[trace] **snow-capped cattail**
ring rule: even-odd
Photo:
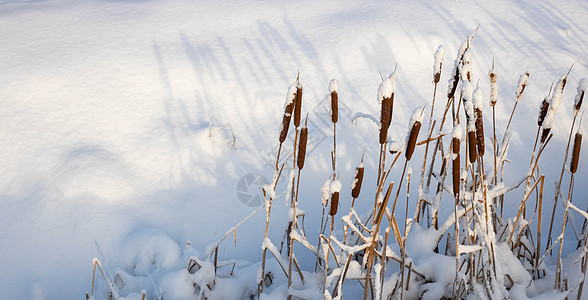
[[[477,145],[478,155],[483,156],[485,152],[484,135],[484,131],[482,111],[483,105],[483,93],[480,88],[476,88],[473,94],[473,102],[475,117],[475,128]]]
[[[301,116],[302,98],[302,94],[303,90],[302,85],[298,79],[297,78],[296,85],[295,101],[294,114],[294,123],[295,127],[299,127],[300,125]]]
[[[454,196],[457,197],[459,193],[460,181],[460,143],[463,136],[463,132],[461,126],[458,125],[454,127],[452,135],[452,170],[453,190]]]
[[[542,126],[548,111],[549,107],[549,95],[544,98],[544,99],[541,103],[539,112],[538,121],[538,126],[540,127]]]
[[[580,109],[582,105],[584,97],[586,93],[586,90],[588,90],[588,79],[584,78],[580,80],[577,90],[577,94],[574,101],[574,107],[575,113],[579,112]]]
[[[581,144],[582,140],[582,131],[581,126],[576,133],[575,135],[573,147],[573,151],[571,160],[570,165],[570,170],[573,175],[576,171],[577,171],[580,153]]]
[[[285,105],[283,119],[279,139],[279,143],[283,143],[286,139],[290,124],[293,111],[295,104],[296,84],[292,84],[289,88]]]
[[[520,76],[517,90],[516,95],[516,97],[517,99],[521,97],[525,89],[528,84],[529,74],[529,72],[526,72],[526,73]]]
[[[308,136],[308,129],[305,123],[305,126],[301,129],[300,136],[300,141],[298,151],[297,161],[297,165],[300,170],[303,169],[304,164],[305,160],[306,149]]]
[[[463,54],[463,58],[460,67],[461,80],[471,82],[472,80],[472,58],[471,54],[469,50],[465,50],[467,51]]]
[[[362,161],[358,166],[356,169],[354,180],[352,184],[352,197],[354,198],[358,198],[359,196],[362,184],[364,172],[364,170],[363,159]]]
[[[341,188],[341,184],[339,180],[336,180],[331,183],[330,189],[331,191],[330,208],[329,215],[332,216],[336,215],[338,207],[340,190]]]
[[[474,115],[473,100],[473,95],[474,89],[472,84],[464,81],[461,91],[462,98],[464,111],[465,111],[466,118],[466,122],[468,127],[468,132],[470,129],[470,122],[472,126],[471,130],[475,130],[475,124],[472,122],[475,117]]]
[[[445,55],[445,49],[441,44],[436,51],[434,55],[433,76],[433,83],[436,84],[440,81],[442,67],[442,63]]]
[[[381,145],[386,143],[388,130],[391,122],[392,116],[394,96],[395,91],[396,87],[396,74],[392,73],[388,78],[384,79],[379,88],[378,95],[378,99],[381,105],[380,129],[379,142]]]
[[[541,143],[543,144],[550,133],[555,116],[557,109],[561,103],[563,99],[563,91],[565,84],[567,75],[562,75],[558,81],[551,96],[549,105],[549,109],[545,119],[543,123],[543,128],[541,138]]]
[[[498,95],[497,77],[497,74],[494,68],[494,61],[493,64],[491,71],[489,72],[489,76],[491,84],[490,97],[490,106],[493,107],[497,103]]]
[[[334,79],[330,81],[329,90],[330,90],[331,104],[331,119],[333,123],[337,123],[338,121],[338,81]]]
[[[409,123],[409,131],[407,135],[405,158],[406,158],[408,162],[411,158],[414,152],[418,136],[421,126],[424,111],[424,107],[417,107],[413,112],[411,119]]]
[[[447,92],[448,90],[447,98],[449,99],[453,99],[455,95],[460,78],[460,65],[463,58],[463,56],[466,51],[468,47],[468,41],[464,41],[460,46],[459,50],[458,51],[456,59],[454,62],[454,67],[452,72],[453,76],[449,81],[448,83],[448,87]]]

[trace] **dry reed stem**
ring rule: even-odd
[[[557,182],[555,189],[554,203],[550,223],[550,227],[548,235],[548,239],[546,249],[549,248],[551,241],[551,236],[555,214],[556,207],[558,202],[561,190],[561,184],[563,177],[564,172],[567,159],[569,153],[569,149],[571,142],[573,131],[577,116],[577,111],[576,111],[573,118],[572,123],[570,130],[566,147],[566,151],[564,153],[564,159],[561,170],[559,179]]]
[[[574,178],[574,173],[572,173],[571,176],[568,192],[566,208],[565,208],[563,221],[562,230],[560,235],[561,239],[559,242],[559,249],[557,263],[555,279],[554,289],[561,289],[562,262],[561,256],[563,248],[564,238],[565,229],[568,217],[568,213],[570,205],[572,202],[572,197]]]

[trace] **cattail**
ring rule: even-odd
[[[305,123],[305,127],[302,128],[300,135],[300,141],[298,151],[297,161],[297,165],[300,170],[303,169],[304,164],[305,160],[306,149],[308,136],[308,129]]]
[[[330,87],[329,87],[331,99],[331,118],[333,123],[337,123],[338,121],[338,81],[334,79],[330,81]]]
[[[558,81],[550,98],[549,107],[548,112],[543,122],[543,129],[541,139],[541,143],[543,144],[550,133],[557,109],[561,103],[563,99],[563,90],[565,85],[566,79],[566,75],[562,75]]]
[[[452,168],[453,188],[453,192],[455,197],[459,194],[460,178],[460,141],[457,137],[452,139],[453,149],[453,153]]]
[[[459,126],[455,126],[452,135],[452,168],[453,190],[454,196],[457,197],[459,193],[460,181],[460,144],[463,134],[462,128],[458,125]]]
[[[441,44],[436,51],[434,55],[433,76],[433,83],[436,84],[440,81],[442,67],[442,63],[444,58],[445,53],[445,49]]]
[[[291,120],[291,119],[295,104],[296,84],[292,84],[289,88],[286,100],[284,107],[284,112],[281,129],[280,131],[279,142],[282,143],[284,142],[287,136]]]
[[[470,163],[475,163],[477,158],[477,145],[476,132],[474,131],[468,131],[468,143],[469,159]]]
[[[362,184],[364,172],[364,169],[363,160],[357,168],[356,167],[355,178],[352,185],[352,197],[354,198],[358,198],[359,196]]]
[[[466,81],[471,82],[472,80],[472,58],[469,49],[464,52],[460,66],[460,72],[462,81]]]
[[[548,97],[549,96],[545,97],[540,106],[540,109],[538,119],[538,126],[540,127],[542,126],[548,111],[549,107],[549,102]]]
[[[394,95],[396,87],[396,74],[392,73],[389,78],[384,79],[379,88],[378,95],[378,100],[380,101],[381,107],[380,127],[379,136],[379,142],[382,146],[382,144],[386,143],[388,130],[391,122],[392,116]]]
[[[415,149],[416,144],[418,136],[421,126],[422,118],[423,120],[424,107],[417,107],[413,112],[411,119],[409,123],[409,131],[407,137],[405,157],[409,162]]]
[[[497,103],[498,95],[498,87],[496,82],[497,80],[497,74],[494,68],[494,62],[493,60],[493,65],[491,71],[489,72],[489,76],[491,84],[490,99],[490,106],[493,107]]]
[[[577,171],[580,153],[581,144],[582,140],[582,132],[580,127],[576,133],[575,135],[573,147],[573,151],[571,160],[570,165],[570,170],[573,175],[576,171]]]
[[[295,99],[294,116],[294,123],[295,127],[299,127],[300,125],[301,116],[302,98],[302,85],[298,79],[297,78],[296,87]]]
[[[526,72],[526,73],[520,76],[517,90],[516,95],[516,97],[517,99],[521,97],[528,83],[529,75],[530,75],[529,72]]]
[[[467,51],[469,44],[469,39],[461,44],[457,54],[457,56],[454,62],[454,67],[452,72],[453,76],[449,81],[447,91],[448,91],[447,98],[449,99],[453,99],[455,95],[460,78],[460,66],[463,59],[463,54]]]
[[[339,197],[339,192],[334,192],[331,196],[331,202],[329,215],[332,216],[336,215],[338,207]]]
[[[341,187],[341,184],[339,180],[334,180],[336,181],[331,182],[330,189],[331,194],[330,205],[330,209],[329,214],[330,216],[334,216],[337,212]]]
[[[483,105],[483,93],[481,89],[477,88],[473,94],[473,99],[475,118],[475,130],[476,134],[477,148],[479,156],[484,156],[485,151],[484,136],[484,131],[482,111]]]
[[[577,94],[574,101],[574,109],[576,113],[579,112],[580,108],[581,108],[586,90],[588,90],[588,79],[584,78],[580,80],[577,90]]]

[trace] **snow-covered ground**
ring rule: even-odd
[[[526,174],[534,141],[539,103],[548,94],[550,85],[574,63],[553,129],[554,137],[543,154],[539,172],[546,174],[546,206],[551,210],[554,183],[559,176],[573,112],[571,108],[579,80],[588,76],[588,3],[584,1],[386,1],[283,1],[201,2],[177,0],[161,1],[32,1],[0,0],[0,258],[0,289],[3,299],[79,299],[89,292],[93,257],[97,257],[112,270],[130,264],[141,248],[162,252],[163,267],[173,270],[187,266],[185,255],[203,253],[260,204],[245,205],[237,193],[239,180],[253,172],[270,179],[286,93],[299,72],[304,88],[304,113],[309,113],[310,150],[301,180],[300,206],[307,212],[306,229],[317,232],[321,216],[320,191],[322,183],[330,176],[331,125],[327,116],[330,79],[339,80],[338,166],[345,195],[349,194],[354,169],[367,145],[365,203],[358,202],[357,212],[372,206],[378,156],[378,127],[364,118],[353,124],[350,118],[358,112],[379,116],[377,93],[381,78],[397,68],[398,82],[390,139],[403,141],[412,109],[431,102],[433,53],[441,43],[446,49],[438,103],[445,103],[444,94],[458,46],[480,24],[480,28],[472,43],[473,76],[485,92],[486,108],[490,89],[487,75],[494,58],[500,86],[497,113],[498,134],[502,135],[513,104],[519,76],[528,71],[531,77],[510,128],[513,136],[505,182],[513,182]],[[232,236],[220,246],[220,258],[259,262],[266,220],[262,211],[237,230],[235,247]],[[582,210],[588,205],[587,167],[588,151],[582,151],[574,192],[574,203]],[[281,199],[272,214],[270,237],[276,243],[281,240],[288,208]],[[341,210],[349,209],[349,196],[342,196]],[[508,205],[513,212],[519,206],[519,195]],[[299,258],[311,270],[314,257]],[[447,203],[443,216],[453,213],[452,203]],[[181,274],[160,279],[182,281]],[[181,253],[188,240],[194,250]],[[245,192],[258,193],[253,183]],[[486,128],[490,128],[490,114],[486,114]],[[392,177],[399,178],[401,169],[397,169]],[[579,214],[574,225],[581,226]],[[423,157],[421,148],[414,156]]]

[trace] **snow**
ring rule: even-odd
[[[543,124],[543,128],[552,128],[556,113],[558,108],[563,100],[563,91],[565,82],[567,75],[561,75],[555,86],[554,90],[551,96],[548,112]]]
[[[554,4],[548,1],[438,2],[321,2],[297,3],[248,0],[240,3],[171,1],[0,1],[1,50],[0,55],[0,119],[2,123],[0,175],[0,288],[4,299],[78,299],[89,292],[93,258],[98,257],[116,287],[115,276],[127,281],[118,291],[127,299],[139,299],[144,288],[148,298],[178,299],[195,297],[193,283],[203,287],[213,279],[214,268],[204,248],[217,243],[224,233],[255,209],[244,204],[236,192],[237,181],[252,171],[271,179],[275,171],[276,133],[282,119],[284,92],[290,101],[295,90],[288,88],[299,74],[305,81],[304,111],[309,113],[309,150],[306,167],[301,176],[300,204],[306,212],[305,227],[316,234],[322,208],[318,198],[322,182],[331,172],[330,160],[332,124],[323,124],[320,114],[329,79],[338,78],[341,123],[337,129],[337,167],[341,174],[341,208],[347,209],[354,166],[366,147],[364,187],[355,207],[361,216],[373,205],[378,152],[373,145],[377,134],[372,122],[345,123],[347,117],[360,112],[376,115],[380,108],[372,101],[381,81],[379,73],[390,74],[397,62],[398,86],[388,80],[386,92],[395,91],[394,121],[388,136],[401,141],[414,107],[430,104],[432,89],[429,79],[432,63],[442,69],[442,80],[449,80],[453,64],[442,62],[441,48],[461,58],[466,48],[465,37],[480,23],[480,29],[471,43],[472,74],[485,74],[496,56],[496,70],[501,74],[500,91],[490,91],[505,101],[496,105],[497,136],[501,139],[517,87],[517,75],[527,70],[533,75],[525,92],[529,101],[521,102],[513,119],[511,148],[505,168],[508,186],[526,172],[536,127],[527,125],[536,117],[537,105],[554,78],[576,61],[567,83],[573,87],[588,71],[585,61],[588,20],[586,3],[576,0]],[[247,298],[258,272],[266,218],[262,211],[235,231],[236,243],[230,237],[219,247],[219,260],[237,259],[234,277],[229,277],[231,267],[218,268],[224,277],[216,277],[216,292],[208,299],[221,298]],[[554,136],[542,157],[541,169],[549,183],[560,169],[572,115],[569,107],[576,92],[571,87],[562,94],[562,109],[552,124]],[[288,219],[290,179],[295,177],[291,164],[285,166],[279,184],[266,186],[273,198],[284,197],[272,205],[269,238],[274,243],[281,238]],[[260,298],[282,300],[288,291],[281,268],[270,254],[267,262],[276,282]],[[573,198],[579,209],[586,203],[585,168],[579,166]],[[440,278],[454,270],[454,260],[432,265],[430,274]],[[291,131],[280,156],[282,163],[291,154],[294,135]],[[447,258],[428,253],[413,261],[421,265]],[[315,257],[299,253],[303,270],[313,270]],[[190,257],[198,258],[202,268],[194,274],[185,271]],[[442,285],[432,281],[427,292],[432,298]],[[359,277],[362,267],[353,261],[349,273]],[[388,177],[396,181],[401,174],[397,163]],[[545,202],[553,193],[553,184],[545,184]],[[97,272],[96,283],[100,292],[104,291],[104,280]],[[480,89],[491,90],[487,78],[480,78]],[[246,194],[256,194],[262,185],[252,184]],[[440,210],[443,220],[448,214],[444,198]],[[581,151],[580,165],[588,161],[588,151]],[[311,285],[294,287],[311,295]],[[394,142],[389,149],[402,150],[402,143]],[[438,96],[436,110],[447,100]],[[343,290],[353,300],[356,290]],[[519,290],[524,297],[526,288],[521,281]],[[442,133],[450,134],[449,120]],[[396,211],[404,211],[403,200]]]
[[[383,80],[379,87],[378,92],[378,103],[381,103],[384,98],[391,98],[393,93],[395,93],[396,89],[397,81],[397,77],[396,72],[394,72],[388,77],[384,79]]]
[[[434,77],[438,74],[440,74],[442,69],[442,63],[446,52],[445,47],[442,46],[444,45],[439,45],[439,46],[435,52],[434,55],[433,73]],[[436,83],[434,78],[433,83]]]
[[[329,93],[338,92],[339,88],[339,84],[337,80],[336,79],[332,79],[329,83]]]

